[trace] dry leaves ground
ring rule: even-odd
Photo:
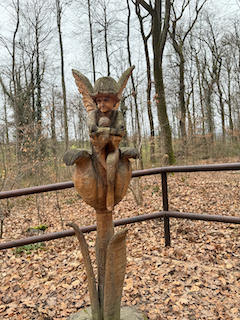
[[[239,225],[177,219],[171,219],[171,248],[164,248],[164,233],[162,221],[150,221],[129,225],[127,245],[127,270],[122,301],[122,305],[135,305],[151,320],[169,319],[240,319],[240,260]],[[75,236],[47,242],[43,248],[26,253],[17,254],[16,249],[0,251],[0,319],[46,319],[65,319],[68,315],[89,305],[89,300],[86,277],[81,254]],[[232,172],[177,174],[168,176],[170,210],[200,213],[233,215],[239,216],[240,188],[240,172]],[[13,207],[9,216],[4,220],[4,232],[2,242],[25,237],[27,228],[37,226],[40,222],[49,226],[47,233],[61,230],[59,209],[65,224],[71,220],[82,226],[95,223],[94,210],[83,203],[73,188],[58,192],[58,200],[54,192],[38,196],[21,197],[11,200]],[[137,206],[130,190],[119,205],[115,207],[114,220],[158,211],[162,210],[161,185],[161,176],[155,176],[141,178],[143,197],[142,206]],[[86,235],[94,264],[94,246],[96,232]],[[35,208],[37,199],[39,211]]]

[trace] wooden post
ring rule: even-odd
[[[106,264],[107,246],[114,233],[114,229],[112,215],[112,211],[108,211],[96,210],[97,220],[97,236],[96,251],[96,255],[98,271],[98,287],[100,307],[100,315],[99,320],[103,320],[103,314],[104,292],[105,274]]]

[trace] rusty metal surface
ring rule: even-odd
[[[132,173],[132,177],[136,177],[148,175],[158,174],[164,172],[168,173],[181,172],[194,172],[215,171],[221,171],[236,170],[240,170],[240,163],[226,163],[224,164],[218,164],[198,165],[177,166],[175,166],[161,167],[157,168],[135,171]]]
[[[132,177],[136,177],[150,175],[165,173],[182,172],[217,171],[240,170],[240,163],[229,163],[225,164],[217,164],[201,165],[179,166],[159,167],[157,168],[141,170],[132,172]],[[40,186],[26,188],[7,191],[0,192],[0,199],[10,198],[13,197],[31,194],[65,189],[74,187],[73,181],[64,182]]]
[[[72,181],[67,181],[69,182],[66,182],[51,184],[39,186],[32,187],[19,189],[6,191],[0,192],[0,199],[15,197],[19,196],[32,194],[46,192],[52,191],[75,187]]]
[[[168,191],[167,178],[167,174],[166,172],[162,172],[161,174],[162,178],[162,195],[163,207],[163,211],[169,211],[168,200]],[[169,218],[166,214],[164,217],[164,229],[165,245],[166,247],[171,245],[170,232],[170,227]]]
[[[218,222],[222,222],[236,224],[240,224],[240,217],[229,216],[221,215],[211,215],[205,214],[187,213],[171,211],[166,212],[166,211],[159,212],[143,215],[136,216],[119,220],[114,221],[114,226],[126,225],[129,224],[154,219],[166,217],[191,219],[192,220],[201,220]],[[74,235],[74,229],[70,229],[64,231],[46,234],[12,241],[3,243],[0,243],[0,250],[5,249],[22,246],[25,245],[40,242],[52,240],[60,238]],[[92,225],[80,228],[83,233],[91,232],[96,230],[96,225]]]
[[[52,233],[50,233],[38,236],[30,237],[22,239],[7,242],[3,243],[0,243],[0,250],[5,249],[22,246],[25,245],[40,242],[52,240],[64,237],[66,237],[74,235],[75,233],[73,229]],[[129,224],[143,221],[153,219],[159,218],[164,216],[164,212],[159,212],[150,214],[146,215],[142,215],[128,218],[126,218],[120,220],[114,221],[114,226],[126,225]],[[96,224],[80,228],[83,233],[87,233],[96,230]]]
[[[218,215],[198,214],[192,213],[174,212],[168,211],[167,173],[174,172],[193,172],[237,170],[240,170],[240,163],[229,163],[225,164],[196,165],[186,166],[182,166],[162,167],[144,170],[135,171],[132,173],[132,177],[136,177],[157,174],[162,174],[163,207],[164,211],[150,214],[137,216],[114,221],[114,226],[124,225],[164,217],[165,244],[166,246],[170,245],[170,233],[169,218],[182,218],[196,220],[200,220],[220,222],[238,224],[240,224],[240,217]],[[73,181],[67,181],[69,182],[58,183],[34,187],[0,192],[0,199],[14,197],[31,194],[65,189],[74,187]],[[39,236],[16,240],[4,243],[0,243],[0,250],[9,248],[16,247],[39,242],[52,240],[60,238],[74,235],[74,229],[64,231],[46,234]],[[96,230],[96,225],[92,225],[81,228],[82,232],[88,232]]]
[[[240,217],[233,216],[219,215],[200,214],[194,213],[185,213],[181,212],[169,211],[170,212],[166,212],[166,215],[173,218],[184,218],[192,220],[201,220],[217,222],[231,223],[236,224],[240,224]]]

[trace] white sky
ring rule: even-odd
[[[75,12],[71,9],[67,9],[63,17],[63,38],[65,62],[65,68],[68,97],[72,92],[76,92],[76,86],[70,70],[73,68],[78,70],[87,76],[92,81],[90,62],[91,62],[89,53],[90,45],[87,46],[85,39],[88,35],[88,24],[86,24],[86,30],[82,29],[78,35],[74,35],[72,31],[76,31],[76,25],[80,19],[87,22],[86,17],[86,12]],[[210,13],[215,14],[219,17],[219,25],[229,25],[229,28],[234,17],[240,16],[239,0],[208,0],[207,5],[207,9]],[[2,35],[7,37],[8,34],[13,32],[14,24],[12,24],[13,19],[11,16],[11,7],[7,4],[13,2],[10,0],[1,0],[0,5],[0,37]],[[135,75],[143,73],[145,69],[145,61],[140,59],[143,55],[143,51],[139,50],[142,45],[140,34],[138,35],[131,47],[132,47],[133,63],[137,65],[134,71]],[[125,56],[117,67],[115,75],[119,76],[128,66],[127,56]],[[0,42],[0,54],[1,56],[0,71],[3,65],[8,63],[9,55],[2,47]],[[57,33],[56,34],[55,40],[52,40],[52,45],[56,46],[56,50],[52,51],[52,55],[58,55],[59,46],[58,42]],[[58,82],[58,86],[61,87],[60,80],[60,69],[58,69],[56,76]],[[106,69],[106,65],[104,60],[102,71],[98,62],[97,70],[104,72]],[[137,21],[136,29],[133,25],[130,33],[137,35],[136,30],[139,26]],[[20,4],[28,2],[26,0],[20,0]],[[135,12],[132,10],[132,18],[135,18]],[[146,116],[144,121],[148,121]],[[58,59],[60,61],[60,54]]]

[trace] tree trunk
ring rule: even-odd
[[[181,115],[180,123],[181,137],[184,145],[186,142],[186,114],[185,95],[184,73],[184,62],[185,64],[184,58],[182,52],[180,55],[179,75],[179,96]]]
[[[219,96],[220,111],[221,117],[222,133],[222,140],[223,144],[225,144],[226,136],[225,131],[226,133],[225,128],[225,115],[223,99],[223,95],[220,84],[220,78],[219,80],[220,75],[220,74],[218,75],[217,84]]]
[[[105,50],[107,65],[107,73],[109,77],[110,75],[110,62],[108,50],[108,29],[107,25],[108,27],[107,16],[106,9],[106,5],[104,5],[104,36]]]
[[[51,132],[52,148],[54,163],[55,170],[56,176],[56,181],[58,181],[58,173],[57,156],[57,145],[56,134],[56,130],[55,123],[56,125],[55,110],[55,95],[54,88],[52,88],[52,109],[50,110],[51,124]]]
[[[163,81],[162,66],[160,68],[159,64],[154,61],[155,66],[154,75],[156,85],[157,105],[158,117],[161,128],[162,150],[162,152],[163,156],[168,155],[169,159],[169,164],[173,164],[175,162],[175,158],[173,153],[172,144],[172,140],[171,131],[168,118],[166,107],[165,97],[164,86]],[[154,60],[158,60],[155,55]]]
[[[168,32],[171,3],[170,0],[165,0],[165,9],[164,26],[162,26],[161,16],[162,8],[162,0],[155,0],[155,6],[154,11],[152,11],[153,33],[153,41],[154,63],[154,75],[156,92],[157,100],[157,104],[158,116],[161,129],[162,149],[163,156],[164,158],[168,157],[169,164],[175,163],[175,159],[172,146],[172,140],[171,131],[167,114],[163,76],[162,64],[163,60],[163,53],[166,41],[167,32]],[[140,3],[142,4],[142,0]]]
[[[13,37],[12,59],[12,78],[14,90],[13,98],[14,114],[14,119],[16,130],[16,155],[18,163],[20,162],[19,140],[19,124],[18,111],[17,92],[16,78],[15,61],[16,41],[16,37],[19,27],[20,20],[19,17],[19,10],[20,12],[19,4],[19,0],[17,0],[16,6],[17,14],[17,19],[16,26]]]
[[[208,128],[208,133],[210,136],[210,150],[213,151],[214,147],[214,126],[213,113],[211,99],[212,92],[212,88],[211,83],[205,90],[206,109],[207,120]]]
[[[93,72],[93,76],[94,82],[96,81],[96,77],[95,64],[95,57],[94,53],[93,38],[92,26],[91,11],[91,7],[90,0],[88,0],[88,15],[89,21],[90,35],[91,51],[92,64]]]
[[[229,114],[229,126],[231,138],[231,140],[236,142],[236,137],[234,137],[233,132],[233,122],[232,115],[231,98],[231,77],[230,72],[231,74],[231,69],[229,68],[227,69],[228,79],[228,97],[227,101]]]
[[[137,96],[136,88],[134,79],[132,73],[131,76],[131,80],[133,92],[134,104],[135,108],[135,112],[137,127],[138,131],[137,140],[137,145],[135,146],[138,150],[140,146],[139,154],[140,152],[140,157],[141,168],[143,169],[142,150],[141,145],[140,147],[142,137],[141,136],[141,130],[139,118],[139,113],[138,109]],[[129,0],[127,0],[128,12],[127,34],[127,41],[128,57],[129,65],[131,68],[132,64],[131,60],[130,41],[130,17],[131,13],[129,4]]]
[[[197,69],[198,83],[199,88],[200,104],[202,116],[202,135],[203,143],[205,154],[205,156],[208,156],[208,148],[205,133],[205,113],[203,103],[203,96],[202,87],[201,74],[200,70],[199,61],[197,57],[197,55],[195,55]]]
[[[135,6],[135,10],[139,20],[141,33],[144,45],[145,55],[146,64],[147,68],[147,80],[148,78],[147,87],[147,103],[148,117],[149,121],[151,138],[150,141],[150,161],[151,163],[155,163],[155,135],[153,118],[151,104],[151,86],[152,82],[151,75],[151,65],[149,55],[148,44],[148,40],[151,34],[151,31],[148,36],[145,36],[143,24],[143,19],[140,13],[140,8],[138,3],[136,3]]]
[[[6,140],[5,138],[6,144],[8,147],[9,145],[9,133],[8,126],[7,111],[7,107],[6,96],[4,93],[4,116],[5,128],[5,132]]]
[[[57,22],[59,38],[60,51],[61,57],[61,81],[62,85],[63,103],[64,119],[65,143],[65,150],[67,151],[69,146],[68,127],[67,108],[66,88],[65,83],[64,63],[63,45],[62,40],[61,23],[62,11],[62,7],[60,3],[60,0],[56,0],[57,14]]]

